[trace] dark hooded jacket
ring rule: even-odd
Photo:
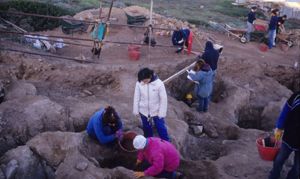
[[[280,129],[284,129],[283,139],[283,143],[284,142],[294,149],[300,150],[300,137],[299,139],[300,133],[300,91],[298,91],[291,96],[286,103],[283,109],[282,110],[277,122],[276,127]]]
[[[208,41],[206,43],[205,50],[201,57],[205,62],[209,64],[212,70],[215,71],[217,69],[217,65],[219,57],[219,53],[218,51],[214,49],[213,44],[212,42]]]
[[[172,41],[173,45],[183,46],[184,44],[185,41],[185,45],[188,46],[187,41],[188,38],[190,34],[190,30],[188,29],[181,29],[179,30],[175,30],[173,33],[172,37]]]

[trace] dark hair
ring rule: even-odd
[[[201,70],[204,65],[206,64],[204,60],[202,59],[201,59],[197,61],[193,69],[195,72],[196,70],[196,72]]]
[[[286,18],[287,18],[287,15],[284,15],[281,17]]]
[[[119,117],[115,110],[112,106],[107,106],[105,109],[103,116],[103,117],[102,121],[104,125],[112,124],[116,124],[117,126],[119,118]]]
[[[254,6],[250,8],[253,10],[256,10],[257,8],[258,7]]]
[[[274,9],[270,12],[276,15],[279,11],[279,9]]]
[[[154,73],[154,71],[149,69],[150,68],[145,68],[141,69],[138,73],[138,81],[141,82],[142,80],[152,78],[152,77]]]

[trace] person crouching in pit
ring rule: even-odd
[[[112,106],[109,106],[105,108],[102,108],[98,111],[93,114],[88,123],[86,131],[91,138],[98,140],[100,144],[111,144],[117,140],[117,139],[121,139],[123,134],[122,129],[122,123],[120,117]]]
[[[179,166],[180,162],[180,157],[179,153],[173,144],[169,142],[156,137],[145,138],[145,137],[141,135],[137,135],[133,140],[133,144],[134,148],[138,150],[138,155],[136,165],[140,167],[143,171],[135,171],[134,174],[136,178],[140,178],[146,176],[151,176],[160,178],[177,179],[183,178],[183,174],[176,171]]]

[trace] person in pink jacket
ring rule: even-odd
[[[138,155],[136,164],[139,165],[141,164],[145,167],[142,167],[144,171],[143,172],[137,171],[134,173],[136,178],[139,178],[145,176],[151,176],[161,178],[165,178],[172,179],[181,178],[184,176],[180,172],[176,172],[176,170],[179,166],[180,161],[180,157],[179,153],[175,147],[169,142],[156,137],[145,138],[145,137],[141,135],[137,135],[133,140],[133,144],[134,148],[138,150]]]

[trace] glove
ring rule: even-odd
[[[123,133],[122,129],[118,129],[120,130],[116,131],[116,137],[117,137],[119,141],[121,141],[123,137]]]
[[[274,132],[274,136],[276,141],[280,140],[282,136],[283,131],[280,129],[276,128]]]
[[[144,172],[140,172],[136,171],[138,172],[134,172],[134,174],[136,178],[140,178],[144,176],[145,176]]]

